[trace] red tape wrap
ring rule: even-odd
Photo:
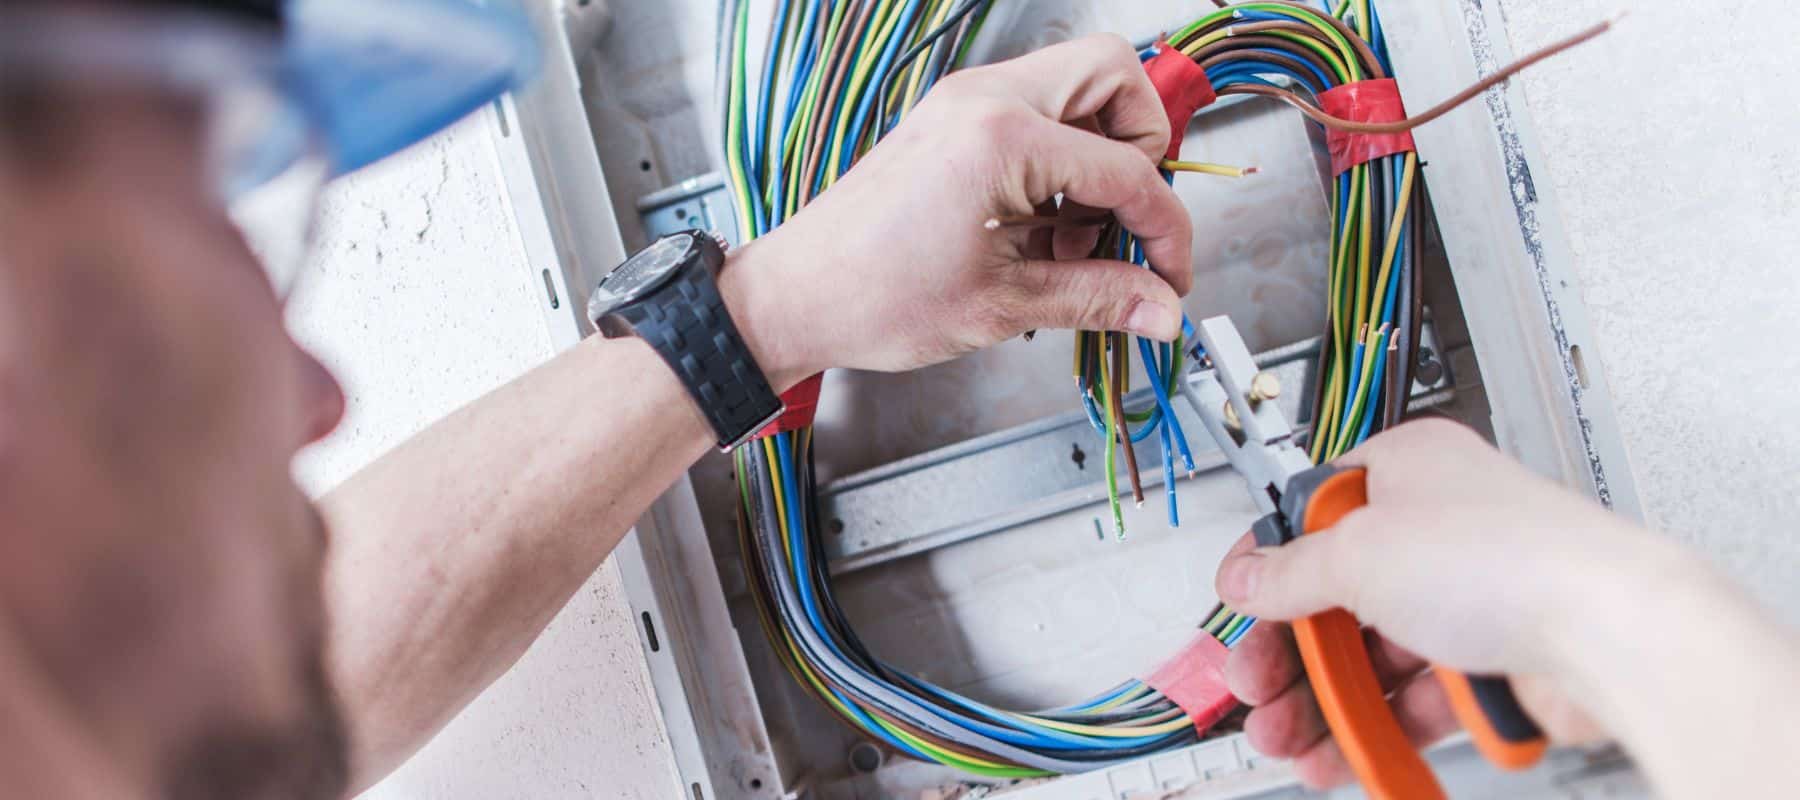
[[[1144,63],[1144,67],[1161,100],[1171,125],[1171,139],[1164,158],[1177,159],[1190,118],[1200,109],[1216,101],[1217,95],[1203,68],[1179,51],[1164,43],[1158,45],[1158,53]]]
[[[1407,117],[1395,79],[1388,78],[1353,82],[1336,87],[1317,96],[1321,110],[1332,116],[1351,121],[1381,123],[1402,121]],[[1379,158],[1399,153],[1416,151],[1411,131],[1389,134],[1373,134],[1355,133],[1327,129],[1327,141],[1334,175],[1342,174],[1357,165]]]
[[[1238,704],[1226,686],[1224,668],[1229,650],[1209,633],[1201,632],[1171,658],[1141,680],[1171,700],[1187,714],[1199,732],[1203,733]]]
[[[757,439],[810,426],[814,419],[822,381],[822,374],[816,374],[799,383],[780,396],[786,409],[775,421],[757,433]]]

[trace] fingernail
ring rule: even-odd
[[[1179,326],[1179,315],[1157,302],[1141,299],[1131,310],[1125,323],[1126,329],[1133,334],[1162,341],[1172,341]]]
[[[1264,558],[1260,553],[1251,552],[1232,558],[1221,564],[1216,584],[1221,600],[1234,605],[1244,602],[1254,596],[1259,572]]]

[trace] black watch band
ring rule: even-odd
[[[784,407],[741,337],[716,286],[716,272],[723,263],[723,250],[709,236],[693,232],[695,243],[696,258],[676,269],[663,284],[639,298],[610,310],[594,321],[602,334],[612,339],[634,335],[645,340],[676,373],[715,432],[721,450],[730,450],[775,421]]]

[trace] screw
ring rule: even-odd
[[[1275,374],[1268,372],[1258,372],[1253,377],[1250,383],[1248,394],[1248,399],[1253,408],[1262,401],[1275,399],[1279,397],[1281,390],[1280,381]]]
[[[1421,347],[1418,352],[1415,375],[1415,379],[1420,383],[1428,387],[1437,384],[1444,376],[1443,364],[1436,358],[1431,348]]]
[[[851,748],[848,755],[850,765],[854,771],[864,774],[872,773],[879,769],[883,760],[883,755],[880,748],[871,743],[865,741],[858,743]]]

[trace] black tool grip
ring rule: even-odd
[[[1477,748],[1488,761],[1504,769],[1514,770],[1528,767],[1539,761],[1548,745],[1542,730],[1521,706],[1507,679],[1500,676],[1469,676],[1457,671],[1441,667],[1434,667],[1459,720],[1470,734]]]

